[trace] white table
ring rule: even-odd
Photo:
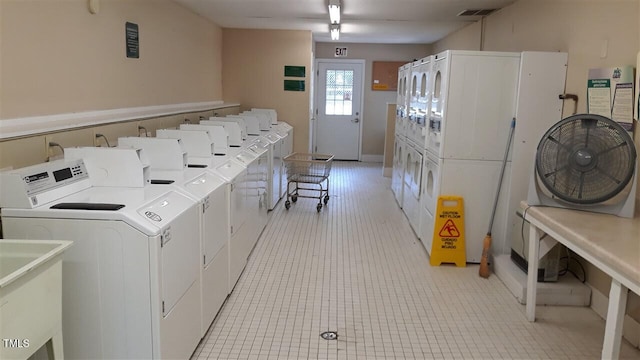
[[[521,207],[524,213],[524,218],[531,223],[529,239],[540,239],[543,232],[549,235],[538,241],[529,241],[528,259],[539,259],[558,241],[607,274],[612,278],[602,354],[602,359],[617,359],[619,355],[628,290],[640,295],[640,212],[636,210],[636,215],[633,219],[582,211],[548,207],[530,207],[523,201]],[[527,280],[527,291],[526,314],[529,321],[535,321],[536,287],[537,283],[538,261],[529,261]]]

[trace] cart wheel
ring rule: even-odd
[[[285,202],[285,207],[288,211],[291,205],[290,201],[288,200],[286,201]]]
[[[323,204],[322,206],[322,203],[318,203],[317,206],[317,212],[320,212],[322,208]]]
[[[324,204],[327,204],[329,200],[329,195],[325,195],[324,199],[322,200],[324,200]]]
[[[297,203],[298,197],[297,195],[296,195],[292,195],[291,200],[291,201],[295,203],[296,201]]]

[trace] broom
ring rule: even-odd
[[[492,227],[498,202],[504,173],[507,161],[509,150],[514,131],[516,119],[514,117],[511,122],[509,136],[502,164],[502,166],[495,197],[493,208],[489,224],[488,231],[483,241],[483,247],[479,270],[479,276],[487,279],[490,275],[488,260],[492,239],[491,233],[492,231]]]

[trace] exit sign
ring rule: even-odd
[[[336,47],[335,50],[335,57],[347,57],[347,47]]]

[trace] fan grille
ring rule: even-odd
[[[626,131],[617,123],[603,116],[589,114],[573,115],[562,120],[548,130],[539,143],[536,158],[536,171],[541,182],[552,194],[565,201],[580,204],[594,204],[609,200],[622,191],[633,177],[636,155],[633,141]]]

